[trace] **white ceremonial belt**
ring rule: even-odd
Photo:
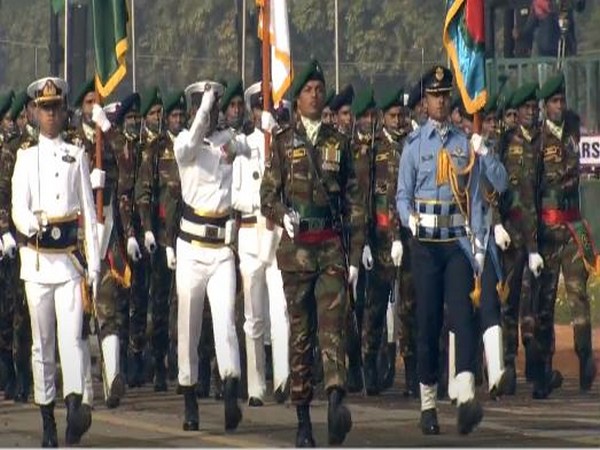
[[[418,214],[418,225],[422,227],[429,228],[449,228],[465,226],[466,224],[465,220],[463,216],[459,214],[446,215],[442,215],[423,213]]]
[[[189,221],[182,217],[180,228],[182,232],[185,232],[197,237],[201,238],[220,239],[225,239],[225,228],[207,224],[197,224]]]

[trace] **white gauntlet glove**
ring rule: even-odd
[[[502,251],[506,251],[510,245],[511,241],[510,236],[502,224],[498,224],[494,226],[494,237],[496,244]]]
[[[92,111],[92,121],[98,126],[99,126],[103,133],[105,133],[111,129],[111,123],[107,117],[105,112],[101,106],[94,103]]]
[[[478,276],[482,275],[484,267],[485,258],[485,254],[480,252],[479,252],[474,255],[475,263],[475,274]]]
[[[95,167],[90,174],[90,180],[91,186],[93,190],[98,189],[103,189],[105,186],[105,175],[106,175],[105,171],[96,168]]]
[[[356,297],[356,293],[358,277],[359,271],[357,267],[351,265],[349,268],[348,277],[348,285],[352,287],[354,296],[355,299]]]
[[[283,218],[283,222],[284,228],[286,232],[291,239],[294,239],[294,224],[298,224],[300,220],[299,212],[292,210],[285,214]]]
[[[391,251],[391,256],[393,263],[395,267],[400,267],[403,255],[403,246],[401,242],[402,241],[397,240],[393,241]]]
[[[129,237],[127,243],[127,252],[132,261],[135,262],[139,261],[141,258],[141,252],[139,246],[135,237]]]
[[[536,278],[539,277],[544,267],[544,263],[543,259],[540,254],[536,252],[537,253],[530,253],[528,260],[528,266],[530,270]]]
[[[175,270],[177,261],[176,262],[176,257],[174,249],[171,247],[166,247],[165,252],[166,250],[166,257],[167,265],[170,270]]]
[[[17,246],[16,242],[14,238],[10,232],[6,232],[2,237],[0,244],[0,248],[4,247],[3,248],[3,253],[11,259],[14,259],[16,255]]]
[[[157,247],[156,242],[154,235],[152,231],[146,231],[144,235],[144,245],[149,254],[153,254],[156,250]]]
[[[414,238],[415,237],[417,236],[417,219],[416,215],[412,214],[410,214],[408,222],[408,226]]]
[[[471,147],[477,155],[486,156],[489,151],[488,147],[484,144],[483,139],[483,138],[480,134],[474,133],[471,138],[470,143]]]
[[[198,114],[208,115],[211,111],[216,100],[216,95],[214,89],[210,89],[204,91],[199,109],[198,110]]]
[[[369,245],[365,245],[363,249],[362,256],[362,263],[366,270],[369,271],[373,268],[373,259],[371,250]]]
[[[267,111],[263,111],[261,115],[261,129],[266,132],[271,133],[274,128],[277,127],[277,123],[275,119],[271,113]]]
[[[100,279],[100,275],[98,271],[93,271],[88,273],[88,285],[92,287],[93,296],[94,300],[97,296],[98,288]]]

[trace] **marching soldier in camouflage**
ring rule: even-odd
[[[354,120],[351,107],[354,96],[354,89],[352,85],[348,85],[343,88],[340,91],[330,102],[330,108],[334,115],[335,128],[341,133],[348,138],[351,139],[353,134]]]
[[[552,389],[552,358],[554,350],[554,310],[559,276],[561,269],[565,280],[568,302],[571,308],[576,353],[579,359],[579,379],[580,389],[585,392],[591,389],[596,374],[591,337],[590,302],[586,289],[589,272],[599,273],[598,257],[591,246],[592,238],[589,226],[580,216],[579,193],[579,116],[566,108],[564,75],[560,73],[547,81],[541,89],[538,98],[544,102],[544,121],[538,143],[542,160],[541,175],[538,195],[541,215],[539,238],[540,253],[545,265],[540,278],[540,290],[539,305],[536,311],[535,338],[537,362],[533,393],[533,398],[546,398]]]
[[[526,83],[514,92],[509,106],[518,111],[518,126],[513,129],[508,129],[501,139],[499,146],[499,154],[509,176],[509,186],[500,199],[500,213],[502,222],[493,228],[496,245],[504,251],[503,260],[508,292],[508,297],[502,307],[502,313],[505,359],[508,383],[504,394],[514,395],[516,387],[516,378],[515,361],[517,353],[520,303],[525,307],[521,319],[521,333],[525,343],[531,338],[533,330],[533,318],[530,308],[531,289],[523,284],[523,278],[529,278],[528,274],[522,274],[526,266],[537,277],[541,271],[544,263],[538,251],[536,189],[536,185],[539,174],[539,132],[536,122],[538,108],[536,95],[538,87],[536,83]],[[529,352],[527,342],[525,346],[526,354]]]
[[[152,311],[152,352],[155,371],[154,388],[156,392],[167,391],[165,358],[169,342],[169,331],[168,322],[170,297],[173,293],[172,286],[173,271],[176,267],[174,244],[177,213],[181,189],[178,170],[173,150],[173,144],[176,137],[184,127],[186,106],[184,92],[177,92],[164,99],[163,106],[166,119],[167,130],[153,139],[149,139],[143,148],[141,161],[135,187],[135,198],[144,232],[146,248],[152,255],[150,288]],[[158,109],[157,104],[151,109]]]
[[[348,307],[347,285],[356,283],[359,261],[363,243],[364,213],[348,141],[331,127],[321,123],[325,92],[324,76],[318,61],[312,60],[295,78],[291,91],[297,104],[296,123],[274,137],[271,161],[267,161],[261,188],[261,212],[268,219],[284,227],[285,232],[277,252],[277,261],[282,274],[290,322],[291,397],[297,411],[298,425],[296,446],[315,446],[310,418],[310,404],[313,393],[311,368],[313,357],[311,335],[318,333],[324,370],[324,382],[328,397],[328,425],[330,445],[341,444],[350,430],[352,422],[350,412],[342,402],[346,391],[345,334]],[[343,249],[343,221],[348,224],[350,231],[350,248]],[[349,262],[344,260],[346,254]]]
[[[103,225],[98,228],[103,232],[99,234],[101,257],[101,274],[100,283],[95,301],[95,312],[98,320],[103,364],[102,372],[108,389],[105,400],[107,407],[114,408],[118,406],[125,389],[124,379],[121,374],[119,333],[121,325],[118,315],[119,302],[125,301],[130,283],[127,273],[126,259],[124,252],[124,236],[118,220],[116,192],[118,177],[117,157],[106,138],[102,154],[102,169],[97,168],[95,159],[96,137],[96,126],[100,127],[107,138],[112,127],[105,113],[97,103],[94,80],[90,79],[82,85],[74,97],[74,106],[81,108],[82,120],[78,127],[69,133],[68,141],[84,148],[91,169],[90,177],[92,190],[103,189]],[[84,354],[84,358],[89,358],[89,347],[86,342],[84,349],[88,354]],[[93,315],[94,311],[84,311]],[[89,316],[86,321],[89,326]]]
[[[0,304],[0,320],[2,324],[0,334],[0,356],[5,378],[4,395],[5,399],[13,399],[17,402],[27,402],[30,394],[32,374],[31,369],[31,329],[23,282],[19,279],[20,257],[17,251],[16,232],[10,213],[12,189],[11,180],[16,160],[16,153],[19,148],[28,148],[37,144],[37,139],[28,133],[26,107],[31,100],[25,91],[15,95],[8,113],[14,124],[12,130],[5,130],[4,141],[0,153],[0,245],[3,249],[4,259],[0,262],[3,290],[6,294]]]

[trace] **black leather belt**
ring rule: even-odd
[[[77,245],[78,241],[78,230],[79,228],[78,219],[63,222],[49,223],[45,230],[39,235],[34,235],[28,238],[27,241],[28,245],[33,245],[40,249],[57,250],[67,249]]]

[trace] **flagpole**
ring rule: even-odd
[[[335,0],[334,6],[335,10],[334,15],[335,39],[335,83],[336,93],[340,92],[339,91],[339,29],[338,25],[339,19],[339,15],[338,0]]]
[[[246,28],[247,24],[246,19],[246,0],[242,0],[242,34],[241,57],[241,76],[244,87],[245,85],[245,78],[246,56]]]
[[[69,0],[65,0],[64,5],[64,63],[64,80],[68,82],[68,20],[69,4]]]
[[[95,168],[102,170],[102,151],[104,144],[104,139],[103,134],[101,128],[97,124],[95,132]],[[97,222],[101,224],[103,223],[103,189],[101,188],[96,190],[96,210]],[[102,98],[96,85],[95,90],[96,100],[99,105],[102,105]]]
[[[136,50],[135,27],[135,0],[131,0],[131,28],[132,36],[131,40],[132,44],[132,84],[133,92],[137,92],[136,63]]]
[[[262,78],[263,111],[271,111],[271,55],[270,26],[271,0],[264,0],[262,9]],[[263,130],[264,135],[265,153],[265,161],[270,161],[271,157],[271,148],[270,144],[271,138],[270,132]],[[268,230],[274,230],[274,225],[271,220],[267,220],[266,226]]]

